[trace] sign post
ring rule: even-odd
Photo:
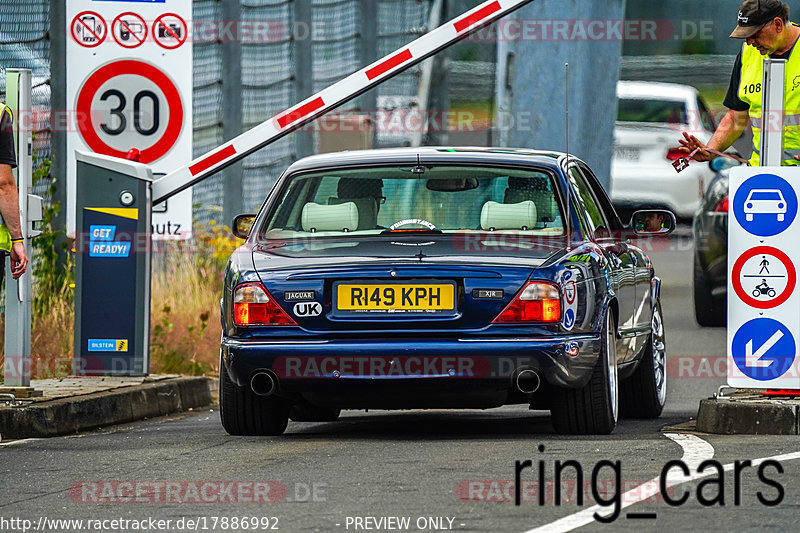
[[[785,157],[783,146],[783,116],[785,60],[764,59],[760,160],[761,166],[731,169],[729,189],[728,246],[728,386],[737,387],[787,389],[800,389],[800,373],[798,369],[798,342],[800,338],[800,299],[797,288],[797,265],[800,260],[800,222],[797,217],[800,168],[780,165]]]
[[[192,0],[166,0],[154,2],[67,0],[67,103],[74,112],[68,134],[67,197],[70,207],[76,203],[76,172],[75,149],[122,158],[134,147],[140,152],[140,161],[151,166],[155,174],[166,173],[192,159],[192,45],[186,21],[191,18]],[[153,214],[152,233],[155,239],[190,237],[192,224],[192,194],[188,191],[172,198]],[[75,207],[67,210],[67,232],[76,231]]]
[[[32,258],[31,239],[42,232],[33,229],[33,222],[42,220],[42,198],[31,194],[32,186],[32,128],[31,71],[27,69],[8,69],[6,73],[6,103],[12,110],[17,160],[16,178],[20,211],[20,224],[27,254]],[[28,397],[42,395],[30,388],[31,368],[31,298],[32,263],[18,280],[13,279],[10,268],[10,259],[6,258],[4,266],[5,278],[5,356],[3,392],[11,392],[17,397]]]
[[[791,167],[742,167],[732,169],[730,177],[730,198],[728,258],[729,265],[728,298],[728,384],[733,387],[754,388],[800,389],[800,375],[797,362],[797,348],[800,341],[800,297],[797,285],[797,266],[800,259],[800,221],[798,217],[798,169]]]

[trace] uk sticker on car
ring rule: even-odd
[[[295,316],[302,317],[307,317],[318,316],[321,314],[322,308],[321,304],[317,302],[303,302],[295,304],[294,308],[294,312]]]

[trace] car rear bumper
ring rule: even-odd
[[[458,405],[458,399],[452,393],[507,392],[514,387],[514,378],[520,369],[532,369],[545,381],[559,387],[580,387],[588,382],[600,351],[600,335],[567,336],[569,337],[480,339],[337,339],[306,341],[257,341],[222,338],[221,356],[231,379],[239,386],[248,386],[256,371],[269,370],[276,376],[280,392],[287,395],[320,393],[334,395],[362,394],[364,399],[389,394],[404,394],[410,406],[417,399],[429,398],[433,394],[450,395],[450,401]],[[578,354],[574,357],[566,355],[566,348],[571,342],[578,346]],[[374,403],[360,407],[380,407]]]

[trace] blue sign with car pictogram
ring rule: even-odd
[[[785,179],[773,174],[758,174],[746,180],[737,190],[734,198],[733,211],[736,219],[743,229],[751,234],[764,237],[777,235],[789,228],[797,214],[798,203],[797,196],[792,186]]]
[[[796,343],[792,334],[786,326],[776,320],[769,318],[757,318],[744,323],[736,332],[732,340],[731,350],[734,362],[740,371],[748,377],[760,381],[773,380],[781,377],[789,370],[795,360],[796,348]]]

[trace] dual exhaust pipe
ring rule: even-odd
[[[258,370],[252,376],[250,380],[250,386],[253,393],[259,396],[266,397],[274,395],[278,390],[278,379],[272,371],[266,370]],[[524,394],[531,394],[537,391],[541,385],[541,379],[536,371],[530,369],[516,370],[513,380],[514,385],[518,391]]]

